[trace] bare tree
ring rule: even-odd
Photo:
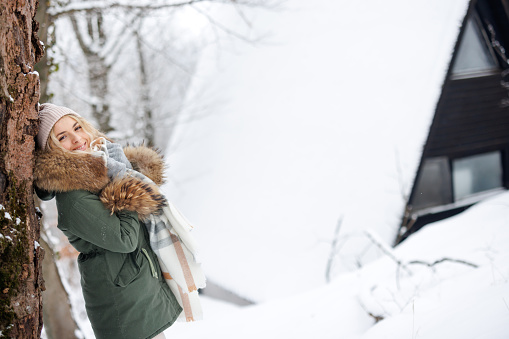
[[[43,252],[38,242],[40,228],[32,195],[32,184],[35,142],[34,138],[37,133],[37,105],[39,98],[39,78],[33,67],[44,52],[37,36],[37,23],[34,19],[37,6],[37,0],[28,0],[24,2],[2,1],[0,13],[0,202],[0,330],[2,336],[20,338],[39,338],[42,328],[41,291],[43,287],[41,268]]]
[[[44,237],[41,236],[40,243],[46,253],[43,262],[43,273],[47,288],[43,294],[43,315],[44,327],[46,335],[49,339],[67,339],[76,338],[76,334],[80,330],[72,314],[71,305],[67,292],[63,285],[61,276],[58,267],[53,259],[55,255],[52,247],[45,241]]]
[[[183,9],[191,9],[210,24],[209,32],[211,41],[221,33],[250,42],[254,40],[224,25],[211,14],[213,6],[226,6],[233,9],[247,28],[252,25],[241,10],[252,7],[272,8],[282,0],[166,0],[155,3],[141,3],[131,0],[107,1],[71,1],[53,2],[48,11],[51,21],[62,27],[69,23],[71,28],[65,28],[62,35],[72,30],[76,42],[72,47],[66,46],[60,49],[58,53],[62,53],[61,64],[75,62],[79,58],[86,67],[75,67],[83,76],[77,76],[61,81],[66,97],[77,97],[78,104],[91,109],[91,115],[101,130],[118,140],[138,142],[141,136],[146,142],[164,149],[174,127],[192,77],[199,53],[189,40],[185,42],[174,31],[178,29],[174,24],[175,18]],[[87,80],[89,86],[81,86],[86,91],[76,91],[74,82],[81,82],[82,78]],[[153,21],[159,23],[155,27]],[[151,20],[151,25],[145,24]]]
[[[153,146],[155,133],[153,117],[153,111],[150,98],[150,91],[148,82],[149,82],[146,66],[146,62],[147,63],[142,44],[142,39],[137,31],[136,34],[136,48],[138,55],[139,64],[140,84],[140,95],[141,107],[143,114],[143,121],[145,125],[143,129],[145,137],[144,139],[147,140],[148,145]]]
[[[107,99],[109,91],[108,80],[109,70],[111,66],[106,59],[106,53],[101,53],[104,48],[107,41],[103,25],[103,16],[102,12],[88,11],[84,13],[86,24],[86,39],[78,24],[77,15],[73,13],[69,17],[71,21],[74,32],[86,59],[88,68],[88,77],[91,101],[92,113],[101,130],[107,133],[114,129],[110,126],[110,118],[109,105]]]

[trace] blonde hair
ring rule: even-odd
[[[105,137],[105,135],[94,127],[86,120],[84,118],[68,114],[70,115],[64,115],[71,118],[77,122],[81,127],[85,133],[89,136],[91,141],[95,140],[99,137]],[[50,132],[47,142],[46,147],[50,150],[60,149],[68,152],[60,143],[54,132],[54,126]]]

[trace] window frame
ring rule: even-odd
[[[449,172],[451,177],[450,178],[452,193],[452,198],[453,202],[458,202],[463,200],[467,200],[478,195],[482,195],[487,192],[494,190],[498,190],[504,187],[504,161],[503,154],[502,150],[496,150],[479,153],[473,154],[467,156],[452,158],[449,159],[449,164],[450,168]],[[480,191],[472,192],[468,194],[457,197],[457,188],[455,182],[455,170],[454,163],[458,161],[465,160],[471,158],[489,155],[490,154],[498,154],[498,162],[500,173],[500,178],[499,186],[486,189]]]
[[[480,70],[462,71],[455,71],[456,64],[460,55],[462,45],[466,35],[466,27],[464,28],[464,32],[461,37],[461,40],[458,45],[458,51],[451,68],[451,79],[454,80],[464,79],[487,76],[492,75],[499,72],[501,66],[498,58],[491,45],[491,41],[488,35],[478,12],[474,11],[471,16],[467,19],[466,26],[470,23],[473,25],[475,32],[478,36],[481,43],[484,46],[495,66],[494,67]]]

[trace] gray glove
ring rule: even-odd
[[[108,177],[113,178],[118,177],[122,177],[125,175],[126,171],[126,165],[110,157],[109,157],[106,164],[107,168],[107,173]]]
[[[132,169],[131,163],[130,163],[125,155],[121,146],[122,145],[120,145],[116,143],[112,143],[106,140],[106,146],[108,153],[109,157],[125,165],[126,167],[127,168]]]

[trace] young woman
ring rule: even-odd
[[[37,137],[38,150],[34,172],[36,192],[41,199],[48,200],[55,196],[58,210],[58,228],[68,237],[69,241],[79,252],[78,263],[86,309],[96,337],[100,339],[115,339],[165,338],[162,332],[177,319],[182,309],[164,279],[156,257],[149,244],[149,236],[140,218],[159,209],[162,200],[157,187],[131,178],[127,186],[121,179],[128,168],[132,168],[150,178],[159,186],[163,180],[164,162],[156,152],[146,147],[129,147],[124,150],[117,144],[106,141],[109,158],[105,159],[92,150],[91,146],[96,138],[105,137],[75,112],[67,108],[49,104],[42,104],[39,111],[40,127]],[[110,197],[111,192],[121,192],[122,199]],[[115,205],[115,209],[108,209],[104,206]]]

